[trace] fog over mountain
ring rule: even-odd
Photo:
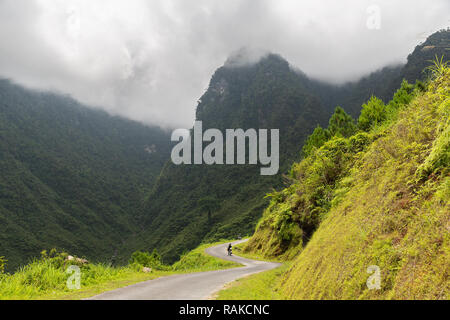
[[[432,8],[425,0],[373,1],[350,0],[346,1],[244,0],[198,0],[194,1],[174,0],[149,1],[141,0],[122,1],[118,0],[0,0],[0,76],[32,88],[56,91],[69,94],[80,101],[135,120],[164,127],[190,127],[194,121],[196,101],[204,92],[214,70],[225,62],[230,55],[245,46],[252,54],[241,62],[256,62],[263,53],[277,52],[311,77],[337,83],[352,80],[386,65],[403,63],[415,46],[433,32],[449,25],[450,2],[443,0],[434,0]]]

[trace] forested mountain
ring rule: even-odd
[[[281,185],[281,175],[273,176],[260,176],[260,166],[238,165],[186,165],[176,166],[168,161],[146,203],[142,213],[144,231],[136,241],[145,249],[156,247],[161,250],[165,259],[170,262],[176,259],[183,251],[195,247],[203,239],[211,240],[247,234],[253,229],[265,203],[264,194]],[[311,131],[329,115],[320,102],[306,87],[308,79],[290,69],[289,64],[279,56],[270,55],[254,65],[235,67],[226,65],[216,71],[211,81],[209,88],[200,100],[197,110],[197,120],[203,121],[204,130],[209,128],[228,129],[241,128],[245,130],[251,128],[280,129],[280,165],[282,173],[300,153],[298,146]]]
[[[266,194],[284,186],[283,174],[287,173],[293,162],[301,160],[303,144],[317,126],[334,127],[343,121],[349,123],[360,114],[362,105],[375,95],[385,102],[390,100],[405,77],[412,83],[425,77],[423,70],[435,56],[448,55],[449,33],[448,29],[433,35],[410,55],[405,66],[387,67],[353,83],[337,86],[319,82],[294,69],[281,56],[270,54],[254,65],[238,65],[232,56],[213,76],[208,89],[199,101],[196,118],[203,121],[203,129],[213,128],[224,129],[243,128],[280,129],[280,174],[273,176],[260,176],[260,166],[204,165],[174,165],[169,158],[171,146],[168,133],[84,107],[70,98],[27,90],[4,80],[0,80],[0,256],[7,257],[9,269],[13,269],[42,250],[54,247],[91,259],[108,261],[115,253],[122,262],[135,250],[160,250],[166,262],[173,262],[182,253],[197,246],[201,241],[235,237],[252,233],[267,204]],[[321,139],[319,129],[315,138]]]
[[[0,255],[7,257],[9,269],[13,269],[34,256],[38,256],[41,250],[54,248],[65,249],[72,253],[98,260],[109,260],[125,239],[136,230],[135,213],[143,198],[150,190],[170,152],[168,143],[171,137],[163,131],[87,108],[67,97],[31,91],[15,85],[6,80],[0,80]]]
[[[292,162],[300,159],[302,147],[306,138],[317,125],[326,126],[337,105],[354,117],[358,117],[362,106],[373,94],[385,101],[390,100],[404,78],[417,80],[426,77],[416,61],[422,61],[420,65],[426,66],[436,56],[446,52],[444,48],[449,39],[449,30],[436,33],[410,55],[406,66],[387,67],[366,77],[355,83],[335,86],[319,82],[290,67],[288,62],[276,55],[269,55],[256,64],[244,65],[233,63],[233,57],[215,73],[207,91],[200,100],[197,109],[197,120],[203,121],[204,130],[211,128],[227,129],[238,128],[280,128],[280,154],[281,160],[280,173],[285,173]],[[183,251],[194,248],[201,240],[212,240],[245,234],[251,231],[267,202],[263,197],[267,192],[282,186],[281,174],[276,177],[261,177],[257,166],[224,166],[188,165],[176,166],[168,161],[142,210],[143,232],[130,241],[130,245],[145,249],[158,248],[168,262],[174,261]],[[441,43],[431,49],[431,43]]]

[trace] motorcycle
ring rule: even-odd
[[[232,248],[230,248],[226,251],[228,251],[228,256],[232,256]]]

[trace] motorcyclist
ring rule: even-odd
[[[232,244],[230,243],[227,249],[229,257],[230,256],[232,255]]]

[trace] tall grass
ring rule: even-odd
[[[56,293],[70,293],[71,291],[66,284],[70,274],[66,273],[66,268],[70,265],[58,265],[49,259],[39,259],[21,268],[13,274],[9,275],[6,274],[0,275],[0,299],[31,299]],[[108,281],[129,277],[139,272],[135,268],[127,267],[116,268],[105,264],[90,264],[85,266],[81,267],[81,287],[88,287]]]
[[[85,264],[76,260],[68,261],[66,253],[59,253],[52,251],[48,255],[44,250],[41,258],[36,259],[13,274],[5,274],[0,271],[0,300],[55,299],[59,298],[74,299],[91,296],[102,292],[141,281],[153,279],[157,277],[178,273],[209,271],[240,266],[239,264],[210,256],[205,253],[205,249],[217,244],[205,244],[182,256],[180,260],[173,265],[164,265],[154,264],[152,259],[152,265],[144,265],[134,259],[130,259],[130,264],[122,267],[114,267],[108,264],[101,263],[93,264],[89,263]],[[67,268],[72,265],[77,265],[81,272],[81,290],[72,290],[68,288],[67,281],[71,274],[66,273]],[[143,273],[143,267],[151,267],[151,273]],[[139,251],[139,255],[147,254]]]

